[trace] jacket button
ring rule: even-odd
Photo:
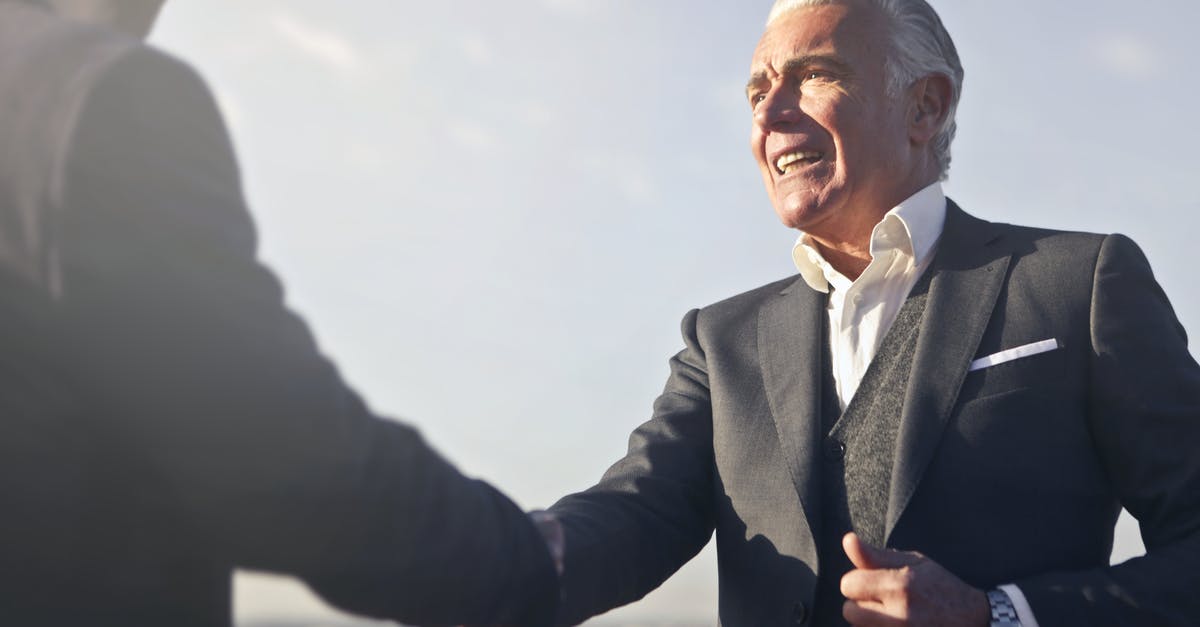
[[[824,454],[826,459],[831,462],[841,462],[844,458],[846,449],[845,444],[837,440],[831,438],[825,441]]]
[[[794,605],[792,613],[792,624],[797,626],[806,624],[808,617],[808,610],[805,604],[801,602],[799,602]]]

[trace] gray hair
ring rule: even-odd
[[[891,50],[885,61],[885,73],[888,81],[887,92],[895,98],[916,81],[931,74],[941,74],[950,79],[952,86],[952,98],[946,119],[931,142],[942,179],[947,178],[951,159],[950,147],[956,132],[955,114],[961,95],[964,73],[955,45],[936,12],[925,0],[865,0],[881,11],[890,20]],[[776,0],[767,20],[768,26],[782,15],[799,8],[840,3],[848,0]]]

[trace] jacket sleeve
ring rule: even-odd
[[[207,87],[189,68],[151,49],[137,48],[113,61],[88,95],[66,151],[56,224],[61,286],[56,298],[73,376],[105,421],[95,432],[109,455],[150,478],[144,497],[187,522],[203,550],[239,566],[297,574],[333,602],[351,611],[422,624],[474,623],[541,624],[549,621],[556,602],[555,574],[541,536],[515,504],[485,483],[463,477],[404,424],[375,417],[320,353],[303,321],[286,309],[280,282],[256,260],[253,228],[243,200],[230,141]]]
[[[1109,236],[1102,245],[1096,261],[1090,315],[1092,353],[1088,403],[1092,438],[1121,503],[1139,522],[1147,554],[1115,566],[1083,572],[1051,573],[1016,582],[1027,598],[1041,627],[1080,625],[1200,625],[1200,471],[1200,368],[1188,351],[1185,334],[1140,249],[1124,236]]]
[[[655,402],[652,418],[631,434],[627,455],[612,466],[597,485],[584,492],[563,498],[549,510],[563,525],[565,556],[559,624],[576,624],[589,617],[637,600],[658,586],[703,548],[714,530],[712,414],[704,352],[697,337],[698,311],[692,310],[681,323],[686,347],[670,360],[670,374],[664,390]]]

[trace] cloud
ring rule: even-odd
[[[490,130],[477,124],[461,121],[451,121],[448,126],[448,134],[451,140],[464,149],[477,153],[488,152],[498,143],[495,134]]]
[[[279,12],[271,16],[270,23],[275,32],[296,50],[317,61],[344,76],[357,75],[364,72],[366,55],[347,39],[339,34],[306,22],[292,14]]]
[[[1164,72],[1164,62],[1162,56],[1150,43],[1130,35],[1116,35],[1097,41],[1092,50],[1095,60],[1112,73],[1128,78],[1139,79],[1155,78]]]
[[[458,39],[458,47],[463,57],[472,64],[479,67],[485,67],[491,65],[496,58],[491,47],[485,39],[476,35],[466,35]]]
[[[652,169],[645,166],[644,162],[635,155],[598,151],[591,151],[586,154],[580,162],[583,171],[598,175],[610,182],[629,204],[648,205],[656,203],[660,196],[658,185],[651,175]]]
[[[346,165],[361,173],[369,175],[378,175],[386,173],[391,163],[385,153],[376,145],[361,141],[347,141],[344,147],[344,157]]]
[[[517,106],[514,113],[516,118],[529,127],[534,128],[544,128],[551,127],[559,121],[560,117],[557,111],[545,103],[541,101],[528,100],[521,103]]]
[[[555,13],[564,14],[575,16],[581,16],[592,15],[603,8],[604,3],[599,0],[541,0],[541,4],[546,8]]]

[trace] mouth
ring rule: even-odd
[[[783,175],[807,165],[813,164],[823,159],[824,153],[815,151],[796,151],[780,155],[775,161],[776,170],[778,174]]]

